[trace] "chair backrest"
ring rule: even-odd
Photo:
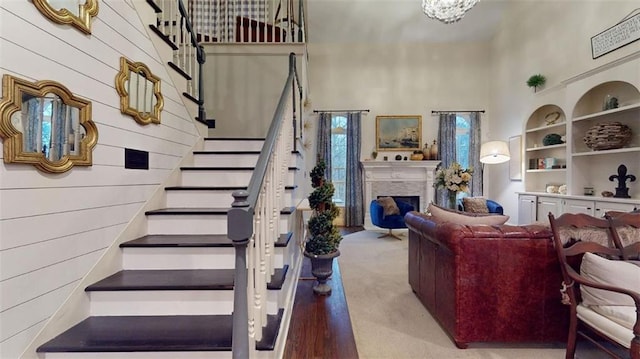
[[[587,252],[595,253],[608,258],[620,259],[623,255],[612,236],[611,223],[608,219],[602,219],[583,214],[575,214],[565,213],[557,218],[549,212],[549,220],[553,234],[554,244],[561,267],[567,297],[563,297],[563,302],[570,305],[574,308],[581,300],[579,288],[572,278],[572,274],[579,274],[583,255]]]
[[[610,222],[612,229],[612,234],[617,247],[621,249],[625,260],[640,260],[640,213],[636,212],[612,212],[614,211],[605,213],[605,217]]]

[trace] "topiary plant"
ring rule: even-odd
[[[318,255],[328,254],[336,251],[342,238],[337,227],[333,224],[333,220],[338,216],[339,210],[332,200],[335,189],[333,184],[325,179],[325,175],[326,165],[323,161],[319,161],[310,173],[312,186],[315,190],[308,196],[309,204],[313,211],[308,223],[309,236],[306,241],[305,246],[305,250],[307,254]]]
[[[546,82],[546,77],[540,74],[535,74],[530,77],[526,82],[529,87],[534,87],[534,91],[537,91],[538,87],[539,87],[543,86]]]

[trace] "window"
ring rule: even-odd
[[[344,204],[345,200],[346,178],[346,141],[347,117],[343,115],[332,115],[331,126],[331,180],[334,185],[335,189],[333,200],[337,205]]]
[[[456,114],[456,161],[464,168],[469,168],[470,134],[470,122],[468,114]]]
[[[470,120],[468,114],[456,114],[456,161],[464,168],[469,168],[470,140]],[[468,196],[469,194],[465,192],[458,192],[457,198],[462,198]]]

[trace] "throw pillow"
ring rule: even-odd
[[[463,197],[463,207],[465,212],[478,213],[489,213],[485,198],[471,197]]]
[[[630,262],[619,260],[611,260],[604,258],[592,253],[586,253],[583,257],[580,270],[582,276],[595,282],[608,285],[627,289],[633,291],[640,292],[640,267]],[[633,299],[631,297],[624,294],[598,289],[582,285],[580,287],[584,305],[614,305],[635,306]]]
[[[504,215],[490,215],[471,213],[459,212],[448,210],[431,203],[429,206],[429,211],[434,218],[439,222],[451,222],[466,225],[502,225],[511,217]]]
[[[382,197],[377,199],[378,204],[380,204],[383,208],[383,214],[384,216],[400,214],[400,210],[395,201],[392,197]]]

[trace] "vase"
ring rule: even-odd
[[[438,158],[438,146],[436,140],[434,140],[433,143],[430,148],[430,156],[429,156],[431,160],[437,160]]]
[[[448,208],[453,210],[457,210],[457,192],[455,191],[448,190]]]
[[[317,284],[313,288],[314,293],[317,295],[331,295],[332,288],[326,283],[328,279],[332,274],[333,259],[340,255],[339,249],[331,253],[323,255],[316,255],[310,254],[305,251],[304,254],[306,257],[310,258],[313,276],[317,279]]]

